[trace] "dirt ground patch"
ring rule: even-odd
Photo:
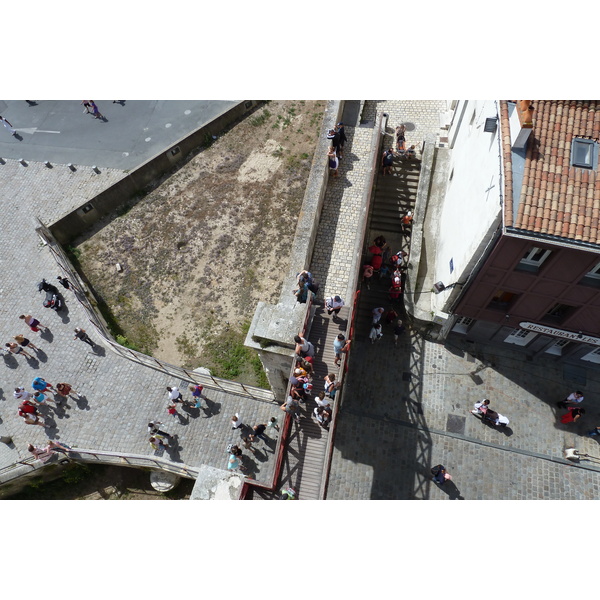
[[[191,368],[208,367],[215,375],[255,385],[266,385],[257,354],[242,345],[258,300],[275,302],[279,295],[282,281],[289,268],[288,258],[325,108],[325,101],[271,101],[220,136],[142,198],[131,199],[118,216],[112,215],[96,226],[94,234],[75,244],[80,266],[106,309],[113,332],[126,338],[126,344],[171,363]],[[121,264],[122,272],[117,272],[116,263]]]

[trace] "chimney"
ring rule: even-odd
[[[526,145],[533,128],[533,115],[534,107],[531,100],[521,100],[515,103],[509,103],[509,109],[510,115],[509,119],[510,125],[511,145],[513,150],[524,149]],[[512,112],[510,106],[512,104]]]

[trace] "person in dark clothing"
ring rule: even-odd
[[[75,328],[74,330],[75,334],[74,339],[80,339],[80,340],[85,342],[92,346],[93,348],[96,346],[95,344],[88,335],[84,329],[80,328]]]
[[[253,442],[257,436],[258,437],[260,438],[264,441],[266,441],[266,437],[265,437],[264,433],[268,425],[264,424],[258,424],[253,427],[253,431],[249,436],[250,441]]]
[[[66,289],[68,290],[71,289],[69,280],[65,277],[58,276],[57,279],[62,286]]]

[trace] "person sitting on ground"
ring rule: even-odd
[[[316,406],[313,412],[319,423],[322,427],[327,428],[331,419],[331,414],[326,408],[321,406]]]
[[[582,415],[586,412],[584,408],[572,407],[568,407],[568,412],[561,417],[561,422],[564,424],[570,423],[579,420]]]
[[[372,265],[366,264],[368,265],[363,265],[363,281],[368,289],[370,289],[370,281],[373,275],[374,271]]]
[[[412,159],[416,157],[416,154],[415,145],[411,145],[406,151],[406,153],[404,157],[404,159]]]
[[[568,408],[568,406],[576,406],[581,403],[585,399],[581,391],[575,391],[565,398],[564,400],[557,402],[557,406],[561,408]]]

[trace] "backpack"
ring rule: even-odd
[[[226,452],[230,454],[231,454],[233,449],[234,445],[233,443],[229,443],[226,448]]]

